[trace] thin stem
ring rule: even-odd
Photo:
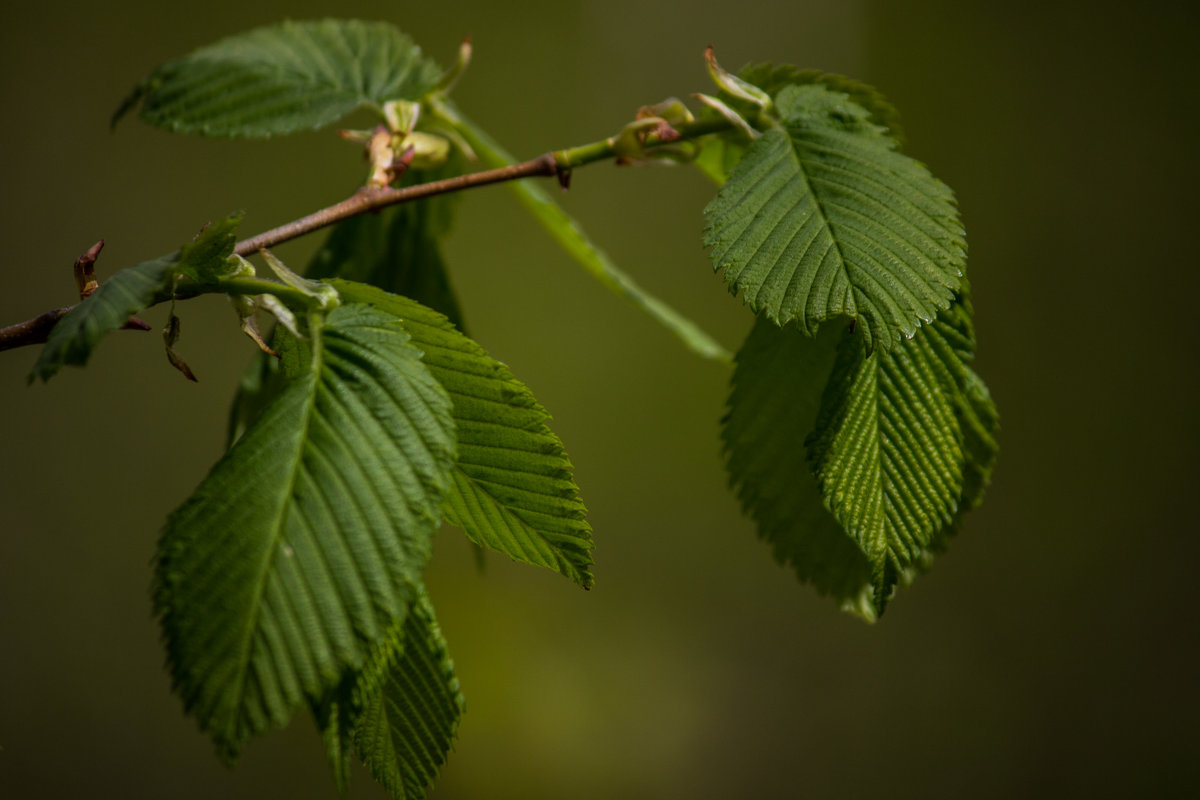
[[[559,168],[563,170],[586,165],[597,161],[606,160],[617,157],[615,136],[603,140],[554,152],[553,156]],[[650,152],[656,147],[693,139],[709,134],[731,129],[733,125],[723,118],[706,118],[671,126],[679,133],[679,137],[668,141],[662,141],[650,137],[644,146]]]
[[[235,254],[247,256],[351,217],[388,206],[432,196],[521,178],[557,175],[560,168],[553,154],[546,154],[538,158],[518,164],[402,188],[364,187],[346,200],[284,225],[239,242],[234,249]]]
[[[188,299],[206,294],[256,295],[271,294],[283,301],[289,308],[308,308],[321,305],[319,299],[301,290],[280,282],[252,277],[229,277],[221,278],[210,284],[190,284],[179,287],[174,295],[176,299]]]

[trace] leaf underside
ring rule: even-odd
[[[417,100],[435,86],[441,69],[423,56],[419,47],[389,23],[326,19],[318,21],[291,21],[250,30],[199,49],[156,70],[137,87],[114,116],[113,122],[140,104],[140,117],[147,123],[173,131],[224,137],[259,138],[321,128],[362,107],[380,108],[388,100]]]
[[[839,601],[844,608],[871,620],[883,612],[898,581],[911,581],[949,541],[967,511],[979,504],[996,462],[998,415],[985,386],[969,366],[975,354],[969,300],[965,295],[901,347],[867,354],[862,337],[852,328],[827,324],[808,338],[794,324],[781,328],[761,316],[739,353],[722,434],[731,481],[747,513],[756,521],[760,535],[772,543],[778,560],[793,567],[799,578]]]
[[[155,598],[176,689],[202,729],[212,734],[223,757],[233,759],[246,738],[285,722],[301,703],[318,700],[348,672],[359,668],[389,629],[401,621],[429,554],[454,455],[454,434],[448,397],[420,362],[420,354],[393,317],[353,304],[331,311],[314,347],[318,368],[292,380],[218,464],[189,500],[169,518],[159,545]]]
[[[458,439],[458,457],[445,507],[446,521],[461,527],[471,540],[505,554],[517,561],[550,568],[588,589],[592,584],[591,529],[573,477],[573,469],[560,440],[545,426],[550,416],[504,365],[487,355],[481,347],[458,331],[441,315],[406,298],[388,294],[373,287],[333,279],[332,283],[345,300],[370,304],[403,319],[405,329],[424,354],[424,364],[450,395]]]
[[[794,320],[810,335],[821,322],[841,316],[856,318],[869,348],[889,349],[904,341],[949,305],[965,267],[965,243],[951,191],[930,175],[923,165],[895,151],[895,142],[869,120],[869,113],[842,94],[819,85],[785,87],[775,101],[784,126],[770,129],[753,143],[706,210],[705,238],[715,269],[724,270],[725,282],[755,310],[782,325]]]

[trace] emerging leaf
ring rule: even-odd
[[[406,298],[388,294],[373,287],[336,280],[330,282],[347,302],[367,303],[404,320],[405,329],[424,353],[424,363],[450,395],[458,438],[458,458],[445,507],[446,520],[462,528],[471,540],[510,556],[515,560],[552,569],[588,589],[592,585],[591,530],[572,474],[573,469],[560,441],[546,426],[549,416],[529,391],[503,364],[490,357],[479,345],[453,328],[444,317]]]
[[[454,458],[454,429],[448,397],[421,362],[420,354],[395,318],[359,304],[332,310],[323,326],[310,331],[312,352],[308,371],[292,380],[210,473],[190,499],[169,518],[159,546],[155,598],[175,686],[202,729],[211,733],[224,757],[233,758],[247,738],[286,721],[297,706],[323,698],[350,671],[360,669],[391,628],[402,620],[429,554]]]
[[[204,228],[193,241],[183,245],[180,249],[180,261],[178,272],[192,279],[203,283],[222,277],[238,269],[241,263],[235,259],[231,261],[231,255],[236,245],[237,229],[244,216],[242,212],[237,212]]]
[[[795,319],[810,336],[821,322],[840,316],[856,317],[869,348],[889,349],[903,342],[950,304],[965,268],[965,243],[951,192],[919,163],[895,151],[895,142],[869,120],[870,114],[846,96],[820,85],[786,86],[775,100],[784,127],[771,129],[752,144],[706,211],[705,245],[710,247],[714,268],[723,270],[731,291],[741,291],[745,302],[781,325]]]
[[[140,104],[140,117],[147,123],[174,131],[225,137],[263,137],[317,129],[333,123],[357,108],[372,107],[382,115],[382,105],[389,100],[418,100],[436,85],[442,70],[422,56],[421,49],[389,23],[328,19],[319,21],[288,22],[256,29],[221,40],[158,68],[137,87],[114,116],[113,122]]]

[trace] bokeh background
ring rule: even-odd
[[[455,93],[462,107],[522,157],[607,136],[643,104],[708,88],[701,53],[710,41],[727,66],[768,59],[842,72],[876,83],[903,111],[911,150],[957,191],[967,226],[980,342],[979,366],[1003,412],[1002,454],[990,495],[945,556],[871,628],[843,614],[776,565],[726,490],[716,437],[729,371],[696,358],[630,306],[593,283],[496,187],[467,196],[447,254],[472,333],[537,392],[572,454],[595,529],[598,586],[587,594],[554,575],[492,556],[480,575],[457,530],[440,533],[429,583],[469,701],[459,744],[436,791],[436,798],[995,797],[1198,796],[1197,679],[1197,289],[1196,22],[1186,4],[968,2],[964,0],[728,2],[244,2],[13,4],[0,24],[0,165],[5,197],[0,222],[0,323],[11,323],[72,300],[71,261],[102,236],[101,274],[174,249],[206,221],[243,207],[246,233],[268,228],[342,196],[364,175],[356,151],[327,133],[241,144],[171,136],[130,121],[110,134],[107,119],[128,88],[156,64],[225,35],[283,17],[352,16],[393,20],[444,64],[470,32],[477,59]],[[113,335],[89,367],[26,389],[33,349],[0,354],[0,798],[332,798],[336,794],[308,717],[251,745],[236,770],[223,769],[169,690],[147,592],[157,529],[221,453],[227,402],[251,351],[222,300],[186,303],[180,349],[202,381],[192,386],[166,365],[158,335]],[[692,171],[595,166],[578,172],[565,203],[620,264],[735,348],[751,319],[712,274],[699,243],[700,213],[713,188]],[[316,240],[280,248],[284,259],[303,265]],[[360,770],[351,796],[383,796]]]

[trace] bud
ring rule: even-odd
[[[772,106],[771,97],[761,89],[741,79],[722,68],[716,60],[713,48],[709,46],[705,52],[705,58],[710,76],[720,89],[737,98],[751,103],[763,110],[769,110]]]

